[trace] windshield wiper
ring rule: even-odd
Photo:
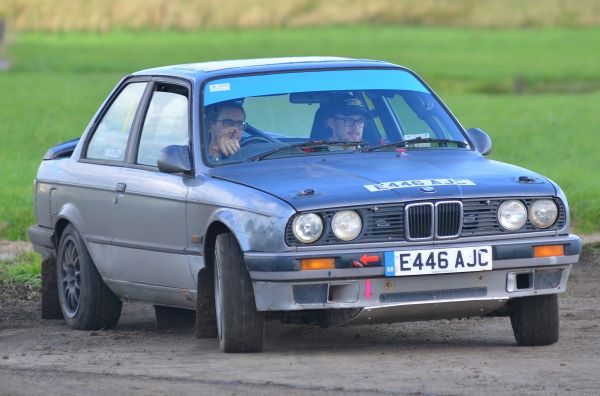
[[[431,138],[423,138],[419,137],[417,138],[406,140],[404,142],[405,144],[422,143],[434,143],[451,144],[455,144],[459,147],[464,148],[468,146],[469,145],[465,141],[461,141],[449,139]]]
[[[406,147],[406,145],[424,143],[434,143],[451,144],[455,144],[459,147],[464,148],[468,146],[467,142],[449,139],[431,138],[423,138],[420,137],[416,138],[402,141],[389,143],[374,147],[368,148],[362,151],[370,152],[390,147]]]
[[[359,149],[368,146],[367,142],[361,141],[354,142],[342,141],[326,141],[320,140],[318,141],[308,141],[282,146],[258,155],[248,158],[247,161],[258,161],[266,158],[276,153],[281,152],[286,150],[297,149],[311,148],[315,147],[332,146],[354,146]]]
[[[398,142],[394,142],[388,143],[378,146],[366,148],[363,152],[370,152],[386,148],[393,147],[405,147],[406,142],[404,141],[400,141]]]

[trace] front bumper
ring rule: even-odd
[[[335,257],[337,262],[342,264],[350,257],[359,257],[363,254],[383,256],[384,251],[422,249],[423,245],[395,248],[391,246],[381,250],[357,249],[307,251],[279,254],[282,271],[266,271],[257,269],[273,268],[275,255],[246,252],[245,257],[253,282],[257,311],[292,311],[322,309],[356,309],[357,314],[350,320],[355,323],[390,322],[450,318],[486,315],[503,307],[510,298],[565,292],[572,264],[578,263],[582,240],[572,234],[558,237],[530,238],[526,241],[515,240],[456,243],[432,246],[430,248],[472,247],[493,245],[493,269],[489,271],[394,277],[385,277],[383,266],[359,268],[338,268],[330,270],[299,271],[294,268],[301,258]],[[565,256],[534,257],[532,246],[564,244]]]

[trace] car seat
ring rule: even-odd
[[[326,125],[327,113],[326,104],[321,104],[319,108],[315,113],[314,119],[311,131],[310,138],[311,141],[325,141],[330,139],[332,133],[329,127]]]

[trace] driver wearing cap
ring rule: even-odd
[[[335,141],[357,142],[362,140],[362,136],[365,123],[367,119],[371,118],[371,113],[368,109],[359,99],[352,97],[348,97],[332,104],[329,110],[329,115],[326,120],[326,124],[332,132],[330,140]]]

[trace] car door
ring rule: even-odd
[[[127,147],[136,115],[149,82],[132,80],[118,88],[101,111],[90,132],[86,137],[83,151],[77,165],[68,170],[70,177],[77,181],[76,187],[59,186],[51,194],[51,203],[57,205],[66,202],[72,202],[76,212],[73,220],[84,237],[92,258],[101,274],[107,276],[106,270],[112,263],[116,254],[112,244],[113,236],[112,232],[115,213],[115,187],[126,158]]]
[[[124,294],[129,297],[164,304],[193,306],[190,292],[196,290],[185,250],[187,245],[186,204],[188,175],[162,173],[158,171],[157,161],[160,150],[169,145],[190,145],[189,87],[178,83],[154,81],[144,115],[139,125],[139,131],[130,152],[130,166],[122,168],[117,185],[118,191],[116,197],[113,245],[118,253],[114,265],[123,286],[128,289]]]

